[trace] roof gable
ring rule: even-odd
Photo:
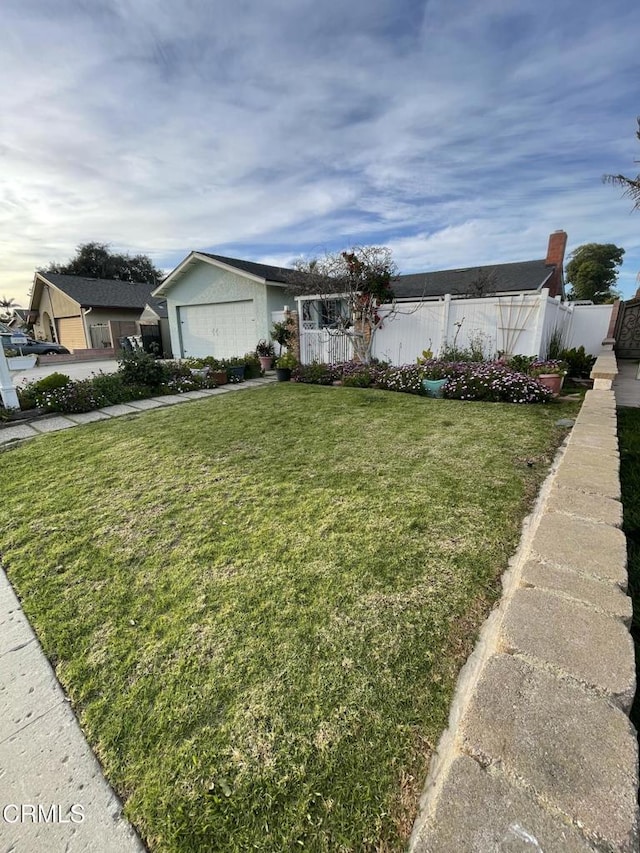
[[[51,273],[37,273],[36,278],[49,283],[83,307],[120,308],[143,309],[148,302],[155,285],[148,283],[101,279],[77,276],[73,276]]]

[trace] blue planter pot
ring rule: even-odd
[[[239,366],[226,367],[228,377],[230,381],[239,382],[244,381],[245,369],[244,364]]]
[[[423,379],[422,384],[428,397],[437,398],[443,398],[443,388],[448,380],[446,379]]]

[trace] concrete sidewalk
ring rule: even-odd
[[[62,373],[74,380],[79,380],[87,378],[99,373],[115,373],[118,369],[118,361],[114,359],[106,360],[73,361],[42,365],[26,370],[12,371],[12,384],[16,387],[25,382],[31,382],[39,380],[53,373]]]
[[[616,405],[620,407],[640,407],[640,366],[637,360],[617,360],[618,373],[613,383],[613,388],[615,395]]]
[[[40,434],[60,431],[80,425],[126,415],[139,414],[144,411],[177,404],[245,389],[258,387],[275,382],[275,377],[268,376],[235,384],[228,384],[215,389],[206,389],[134,401],[123,404],[114,405],[93,411],[78,414],[52,415],[24,424],[18,423],[0,429],[0,446],[35,437]]]
[[[25,615],[4,571],[0,567],[0,694],[2,705],[0,720],[0,837],[2,853],[128,853],[142,853],[145,849],[135,832],[122,814],[122,805],[108,783],[96,758],[87,743],[73,711]],[[0,446],[90,422],[143,412],[147,410],[261,386],[276,381],[271,376],[219,388],[132,402],[80,415],[52,416],[32,423],[0,428]]]

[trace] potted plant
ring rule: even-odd
[[[245,369],[246,365],[244,359],[234,357],[222,361],[222,363],[226,369],[228,380],[231,383],[238,383],[244,381],[245,377]]]
[[[292,371],[297,365],[297,361],[293,353],[289,352],[286,352],[277,359],[275,363],[277,380],[280,381],[290,381]]]
[[[282,350],[289,347],[292,344],[294,336],[294,324],[291,318],[287,317],[281,322],[274,323],[270,334],[272,339],[279,345],[279,355],[283,355]]]
[[[566,364],[562,361],[558,360],[548,360],[544,361],[534,361],[530,366],[529,371],[530,375],[543,385],[551,390],[554,396],[558,396],[560,392],[567,370]]]
[[[260,362],[261,367],[264,372],[271,369],[272,364],[275,353],[273,344],[261,338],[256,347],[256,354]]]
[[[442,398],[444,386],[448,380],[451,370],[451,366],[447,363],[437,359],[418,359],[422,375],[422,385],[428,397]]]

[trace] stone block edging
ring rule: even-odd
[[[628,717],[636,685],[633,645],[629,631],[632,604],[627,596],[626,541],[622,530],[615,398],[610,385],[617,372],[614,353],[606,352],[596,373],[609,387],[588,391],[572,432],[558,453],[531,515],[525,520],[520,545],[503,577],[503,598],[483,625],[476,647],[460,674],[447,726],[433,758],[409,846],[410,853],[479,853],[513,849],[637,851],[640,847],[640,818],[638,810],[638,750],[636,733]]]

